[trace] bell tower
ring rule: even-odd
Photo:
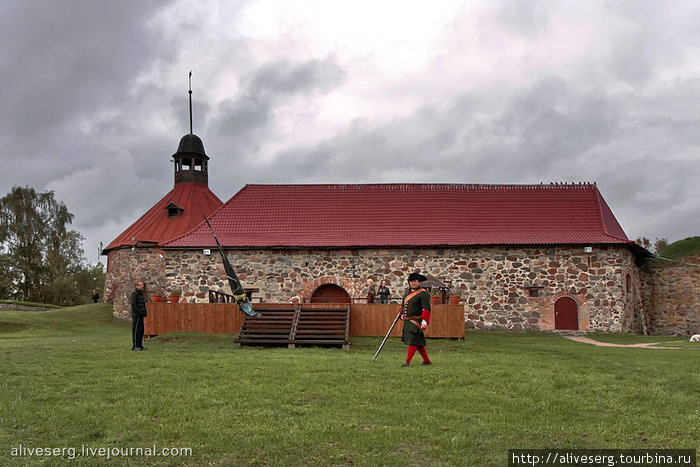
[[[172,156],[174,160],[174,181],[175,185],[182,183],[196,183],[208,186],[208,165],[209,157],[206,155],[202,141],[198,136],[190,133],[182,137],[177,152]]]
[[[189,104],[190,126],[190,133],[181,138],[177,152],[172,156],[174,160],[174,181],[175,185],[182,183],[193,183],[202,184],[208,186],[208,164],[209,158],[205,152],[202,140],[197,135],[193,134],[192,121],[192,98],[191,79],[192,73],[190,70],[189,77]]]

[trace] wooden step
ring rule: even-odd
[[[259,312],[262,316],[245,316],[240,328],[238,335],[234,342],[240,345],[264,345],[279,344],[288,345],[292,334],[293,329],[297,312],[296,308],[283,309],[275,308],[255,307],[255,311]]]
[[[265,345],[282,344],[292,348],[298,345],[340,345],[345,349],[349,349],[349,327],[350,307],[342,309],[334,308],[325,309],[321,308],[304,309],[301,305],[285,309],[275,308],[255,307],[256,311],[262,314],[258,317],[246,316],[242,324],[235,342],[241,345],[249,345],[260,344]]]

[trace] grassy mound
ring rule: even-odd
[[[700,236],[696,236],[694,237],[690,237],[673,243],[669,245],[658,255],[669,259],[678,259],[689,256],[700,254]]]
[[[695,255],[700,255],[700,236],[694,236],[675,242],[669,245],[658,254],[660,257],[676,261],[682,260],[683,258]],[[656,267],[675,264],[674,263],[660,259],[654,259],[649,262],[649,266]]]

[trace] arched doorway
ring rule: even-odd
[[[578,306],[576,301],[569,297],[561,297],[556,301],[554,306],[555,310],[555,330],[579,330],[578,321]]]
[[[310,300],[311,303],[351,303],[351,299],[348,293],[341,287],[335,284],[324,284],[317,288],[312,294]]]

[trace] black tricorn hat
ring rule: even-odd
[[[418,280],[418,281],[422,282],[427,280],[427,277],[422,275],[421,274],[417,272],[414,272],[410,274],[408,278],[408,282],[410,282],[414,280]]]

